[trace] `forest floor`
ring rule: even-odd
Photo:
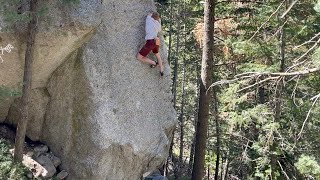
[[[58,166],[61,164],[61,160],[57,157],[52,154],[47,146],[39,142],[35,142],[26,137],[26,140],[23,155],[23,163],[15,163],[13,159],[14,146],[15,138],[15,128],[9,126],[5,124],[0,124],[0,179],[21,179],[21,180],[50,178],[51,179],[65,179],[69,174],[65,171],[60,171]]]

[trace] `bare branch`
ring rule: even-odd
[[[279,77],[270,77],[268,78],[267,78],[263,80],[257,82],[251,85],[245,87],[237,91],[237,93],[241,92],[247,89],[249,89],[263,83],[271,80],[281,78]]]
[[[214,66],[220,66],[227,65],[225,66],[233,64],[235,64],[239,63],[235,61],[232,61],[223,63],[214,64]]]
[[[253,35],[249,40],[250,41],[254,38],[259,31],[263,28],[265,24],[267,24],[270,20],[279,10],[286,0],[285,0],[283,1],[282,1],[280,5],[278,7],[268,18],[256,31]]]
[[[282,18],[284,18],[289,12],[292,8],[299,0],[295,0],[297,1],[292,2],[288,9],[285,11],[281,17]]]
[[[309,40],[299,45],[294,47],[293,50],[294,50],[308,43],[314,42],[316,41],[312,41],[320,35],[320,32],[314,36]]]
[[[316,68],[314,68],[300,71],[290,72],[279,72],[275,73],[267,72],[248,72],[241,74],[237,75],[237,77],[244,75],[249,75],[251,74],[253,76],[259,76],[257,75],[264,76],[291,76],[300,75],[304,75],[317,72],[320,71],[320,67]]]
[[[295,106],[299,107],[296,102],[296,97],[295,99],[296,95],[296,91],[300,78],[300,76],[298,76],[298,80],[296,82],[295,86],[291,95],[292,100],[293,98],[293,104],[294,102]]]
[[[293,61],[296,62],[303,58],[305,56],[317,46],[320,41],[320,38],[319,38],[312,47],[307,50],[309,51],[306,51],[303,55],[298,58]]]
[[[287,174],[284,170],[280,162],[278,161],[277,161],[281,169],[281,170],[285,176],[286,176],[287,180],[290,180],[289,176]]]
[[[267,43],[268,42],[273,38],[281,31],[288,21],[288,18],[277,30],[271,37],[267,39]]]
[[[316,41],[313,40],[318,37],[320,34],[319,32],[318,34],[317,34],[309,40],[303,43],[302,44],[295,47],[292,49],[296,49],[308,43],[314,43],[314,45],[306,51],[303,55],[298,58],[297,58],[292,62],[297,62],[307,55],[313,50],[315,49],[320,42],[320,38]],[[308,59],[306,59],[298,63],[296,63],[293,65],[287,68],[286,72],[290,71],[292,69],[305,63]]]
[[[301,71],[290,72],[276,73],[270,73],[270,75],[286,76],[290,76],[303,75],[309,74],[313,73],[318,72],[320,71],[320,67],[316,67],[318,68],[314,68]]]
[[[313,108],[320,96],[320,92],[319,94],[311,98],[311,100],[313,100],[312,106],[310,108],[304,121],[301,129],[297,136],[298,136],[297,140],[299,140],[301,137],[302,132],[306,123],[306,122],[308,119],[311,113],[312,108]]]
[[[221,80],[214,83],[209,86],[208,90],[213,87],[219,85],[221,85],[233,83],[239,81],[239,80],[250,79],[260,76],[262,77],[264,76],[268,78],[261,80],[263,82],[258,82],[254,84],[257,85],[270,80],[277,79],[280,77],[285,76],[283,77],[297,76],[301,76],[318,72],[320,71],[320,67],[316,68],[308,69],[305,70],[292,72],[279,72],[275,73],[267,72],[247,72],[240,74],[236,75],[234,79],[228,80]],[[250,87],[255,87],[251,85]]]

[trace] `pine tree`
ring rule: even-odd
[[[215,0],[206,0],[204,4],[204,29],[203,44],[202,67],[201,71],[200,94],[198,118],[196,133],[195,155],[192,176],[192,180],[198,180],[203,178],[204,174],[205,157],[207,136],[208,129],[209,111],[209,107],[211,100],[211,90],[208,89],[212,82],[212,70],[214,54],[213,53],[213,47],[214,19],[214,10]]]
[[[21,112],[22,118],[20,119],[18,123],[15,141],[14,160],[20,162],[22,161],[23,155],[24,143],[27,125],[29,117],[28,115],[30,98],[31,89],[32,75],[32,66],[34,50],[34,45],[37,28],[37,19],[36,15],[37,9],[37,0],[31,0],[30,3],[30,15],[31,19],[28,26],[28,35],[27,46],[25,56],[25,63],[24,70],[23,85],[22,98],[21,105],[22,103]]]

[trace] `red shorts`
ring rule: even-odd
[[[154,53],[158,53],[159,49],[159,46],[157,45],[155,45],[155,40],[153,39],[149,40],[147,40],[145,45],[144,46],[139,52],[139,54],[140,54],[145,57],[150,53],[151,50]]]

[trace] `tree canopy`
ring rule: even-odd
[[[216,173],[220,179],[251,179],[255,178],[270,179],[302,179],[319,177],[319,162],[320,158],[318,133],[320,118],[319,114],[320,78],[319,73],[320,51],[319,47],[320,37],[320,1],[316,0],[296,1],[283,0],[257,1],[224,1],[218,0],[215,5],[214,36],[214,71],[212,75],[214,79],[213,87],[217,89],[218,125],[215,121],[213,101],[211,104],[205,168],[206,176],[213,178]],[[179,117],[184,119],[179,124],[175,134],[172,161],[170,174],[173,178],[190,177],[190,168],[193,162],[193,149],[198,109],[200,67],[203,31],[203,1],[180,0],[162,0],[157,3],[160,13],[161,11],[166,40],[169,45],[171,67],[176,70],[177,77],[176,81],[177,87],[174,92],[176,96],[176,109]],[[219,150],[220,156],[218,160],[216,147],[218,138],[220,139]],[[217,173],[215,169],[217,160],[221,165]]]

